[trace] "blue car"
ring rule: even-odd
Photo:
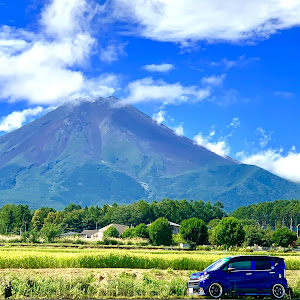
[[[194,273],[191,275],[187,284],[187,295],[202,295],[209,296],[213,298],[219,298],[224,295],[249,296],[271,296],[277,299],[281,299],[289,289],[286,278],[286,270],[284,260],[283,258],[267,256],[234,256],[230,257],[226,257],[218,260],[201,272]]]

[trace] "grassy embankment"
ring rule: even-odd
[[[3,287],[7,282],[11,283],[14,298],[75,298],[79,299],[88,298],[111,298],[115,297],[134,298],[177,298],[185,296],[185,288],[188,277],[194,270],[201,270],[217,259],[229,255],[235,255],[239,253],[235,253],[195,251],[191,252],[162,251],[132,250],[86,249],[63,249],[39,247],[30,248],[2,247],[0,251],[0,290],[3,291]],[[295,292],[295,297],[300,298],[300,255],[295,253],[277,253],[285,258],[288,271],[287,275],[289,283]],[[250,254],[267,254],[259,252]]]

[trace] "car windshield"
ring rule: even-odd
[[[221,259],[220,259],[216,261],[205,269],[204,272],[208,272],[216,270],[220,268],[225,263],[230,259],[228,258],[223,258]]]

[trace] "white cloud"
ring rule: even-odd
[[[42,13],[40,21],[45,31],[48,35],[52,37],[62,39],[71,38],[83,32],[88,32],[89,22],[95,14],[97,8],[93,7],[85,0],[51,0],[49,5],[45,7]]]
[[[286,29],[300,25],[300,2],[297,0],[253,0],[249,1],[235,0],[230,1],[214,0],[209,1],[199,0],[151,0],[111,0],[112,4],[109,8],[112,12],[113,17],[119,21],[129,22],[133,24],[131,31],[137,31],[138,34],[151,39],[162,41],[181,42],[186,43],[190,41],[205,40],[212,42],[222,40],[234,42],[244,40],[248,41],[253,39],[266,38],[280,30]]]
[[[88,61],[93,52],[96,42],[95,38],[89,33],[89,22],[98,9],[93,7],[85,0],[52,0],[48,6],[42,11],[41,17],[42,31],[36,34],[20,29],[14,29],[7,26],[0,27],[0,99],[8,99],[12,101],[27,101],[32,104],[53,104],[73,98],[78,94],[84,94],[89,97],[95,94],[99,95],[101,90],[105,91],[106,96],[108,90],[115,91],[111,86],[106,87],[96,78],[87,79],[81,70],[85,68]]]
[[[151,72],[167,72],[175,68],[174,67],[172,64],[151,64],[149,65],[145,65],[143,68],[148,71]]]
[[[239,117],[235,117],[235,119],[234,117],[228,127],[231,127],[236,128],[240,126],[240,122]]]
[[[43,109],[43,107],[39,106],[37,106],[39,107],[26,109],[22,111],[15,111],[8,115],[4,117],[0,120],[0,132],[10,132],[21,127],[22,125],[31,120],[32,117],[40,116],[42,114],[48,111]]]
[[[176,127],[174,129],[175,134],[179,136],[183,136],[184,135],[184,131],[183,124],[181,124]]]
[[[293,147],[288,154],[284,155],[282,149],[270,149],[263,151],[250,155],[245,154],[244,152],[240,152],[235,155],[241,158],[241,162],[247,164],[255,165],[265,169],[279,176],[295,182],[300,182],[300,172],[299,174],[300,166],[300,153],[295,152],[295,147]]]
[[[242,55],[235,60],[231,60],[226,58],[221,59],[219,62],[211,62],[211,65],[214,66],[221,66],[225,68],[226,70],[230,69],[234,67],[243,67],[248,64],[259,60],[261,58],[257,57],[254,57],[246,58],[245,55]]]
[[[212,135],[212,133],[208,136],[203,136],[201,132],[192,139],[200,146],[202,146],[211,151],[221,156],[225,157],[229,156],[230,152],[230,147],[226,142],[224,139],[220,139],[216,142],[212,142],[211,140],[215,133],[214,130]]]
[[[257,128],[258,133],[262,136],[261,137],[259,140],[260,145],[262,148],[266,147],[266,146],[272,138],[271,139],[271,134],[272,136],[273,132],[270,132],[268,135],[266,132],[263,128],[259,127],[260,128]]]
[[[287,99],[293,98],[295,95],[294,93],[286,91],[277,91],[273,94],[276,96]]]
[[[165,118],[166,112],[162,110],[161,110],[157,113],[153,114],[152,119],[153,117],[153,120],[157,122],[159,124],[160,124],[165,121]]]
[[[124,102],[129,103],[134,103],[151,101],[164,102],[170,104],[176,104],[186,102],[190,98],[195,102],[204,100],[210,96],[210,87],[201,88],[194,86],[183,86],[179,83],[175,83],[171,84],[167,83],[162,80],[154,80],[149,77],[138,80],[129,83],[128,88],[128,96],[124,100]]]
[[[214,76],[211,76],[202,78],[202,83],[203,85],[218,86],[222,85],[224,80],[225,80],[226,76],[226,74],[223,74],[219,76],[212,75]]]
[[[125,47],[126,47],[128,43],[127,42],[119,44],[118,44],[115,42],[111,41],[107,46],[106,48],[101,48],[100,53],[100,60],[103,62],[110,63],[118,60],[120,56],[126,55],[125,51]]]

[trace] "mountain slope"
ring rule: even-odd
[[[224,203],[227,210],[259,201],[298,197],[300,193],[300,186],[285,180],[257,167],[240,164],[215,154],[202,147],[196,145],[190,139],[175,135],[173,131],[163,125],[159,125],[148,116],[131,106],[118,106],[118,101],[114,97],[93,102],[83,102],[77,105],[64,105],[19,129],[0,138],[0,204],[11,203],[29,204],[30,207],[51,206],[59,209],[72,202],[84,205],[112,203],[128,203],[140,199],[159,200],[165,197],[177,199],[185,199],[220,201]]]

